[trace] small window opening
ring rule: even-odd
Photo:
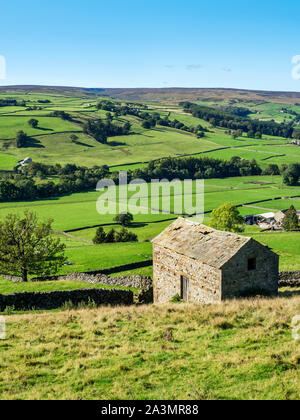
[[[248,259],[248,271],[252,271],[256,270],[257,266],[257,262],[256,258],[252,258]]]

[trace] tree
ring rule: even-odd
[[[151,129],[152,127],[151,122],[149,120],[145,120],[144,122],[143,120],[142,127],[146,129]]]
[[[114,221],[125,227],[130,226],[133,220],[134,219],[132,214],[128,212],[126,213],[121,213],[117,215],[114,219]]]
[[[112,120],[113,122],[113,117],[111,113],[109,112],[107,112],[106,115],[106,119],[111,122]]]
[[[12,214],[9,214],[0,224],[0,271],[15,276],[21,276],[24,282],[28,281],[28,275],[51,275],[56,274],[59,268],[65,263],[66,259],[64,253],[65,245],[60,242],[60,239],[53,239],[51,227],[52,219],[44,223],[39,223],[37,215],[32,212],[26,211],[24,217]]]
[[[292,164],[287,167],[287,168],[283,173],[283,181],[286,185],[293,186],[297,186],[300,176],[300,164]]]
[[[107,236],[105,232],[104,231],[103,227],[99,227],[96,232],[96,234],[93,240],[93,243],[96,244],[100,244],[106,242],[106,238]]]
[[[23,148],[27,146],[29,138],[28,138],[27,134],[21,130],[17,132],[16,139],[16,147],[19,148]]]
[[[28,122],[29,125],[33,128],[37,128],[39,123],[40,122],[36,119],[30,119]]]
[[[277,164],[270,164],[264,171],[264,175],[280,175],[280,170]]]
[[[76,143],[78,139],[78,136],[74,134],[73,133],[70,137],[72,143]]]
[[[107,234],[106,236],[105,243],[114,243],[115,241],[115,230],[113,229],[111,229]]]
[[[138,239],[137,235],[132,232],[128,231],[126,228],[122,228],[121,230],[115,233],[115,242],[137,242],[138,240]]]
[[[282,222],[282,227],[285,231],[289,231],[296,230],[299,228],[299,221],[298,216],[296,210],[294,206],[291,206],[289,210],[286,213],[284,218]]]
[[[244,219],[240,214],[236,206],[229,203],[225,203],[217,209],[213,211],[210,222],[210,227],[220,230],[239,233],[244,231]]]
[[[124,125],[125,134],[126,132],[128,135],[131,129],[131,125],[130,122],[127,121]]]

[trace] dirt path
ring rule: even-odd
[[[72,235],[68,233],[61,231],[55,230],[53,230],[51,231],[57,234],[60,234],[72,239],[78,240],[88,243],[93,243],[93,241],[91,240],[86,239]]]

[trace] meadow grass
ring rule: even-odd
[[[39,124],[37,128],[33,128],[27,124],[31,116],[26,117],[18,116],[0,116],[0,139],[15,139],[17,131],[22,130],[26,132],[30,136],[40,135],[48,133],[70,131],[81,131],[81,129],[76,125],[58,118],[53,117],[49,117],[39,116]]]
[[[224,400],[255,400],[299,400],[299,378],[300,360],[299,343],[292,339],[291,320],[300,310],[300,293],[294,290],[292,298],[238,300],[225,302],[219,305],[175,304],[151,306],[87,309],[6,316],[7,339],[0,342],[0,399],[47,399],[96,400],[117,399]]]

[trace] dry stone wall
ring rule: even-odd
[[[279,273],[279,287],[300,287],[300,271],[284,271]]]
[[[0,295],[0,312],[3,312],[7,307],[13,308],[16,310],[30,310],[35,309],[46,310],[60,308],[66,303],[70,302],[74,305],[78,305],[82,303],[88,304],[93,301],[97,306],[104,305],[133,305],[134,297],[132,292],[127,290],[87,289],[82,289],[81,290],[42,292],[26,292],[7,295]]]

